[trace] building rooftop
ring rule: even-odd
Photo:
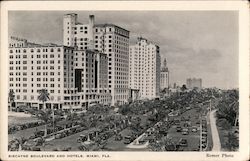
[[[128,32],[131,32],[121,27],[114,24],[106,23],[104,24],[94,24],[94,27],[110,27],[108,26],[112,27],[116,27],[124,30]]]

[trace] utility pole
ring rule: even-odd
[[[200,113],[200,151],[202,151],[202,117]]]
[[[210,106],[209,110],[211,113],[211,108],[212,104],[211,106],[212,102],[212,99],[210,99]]]

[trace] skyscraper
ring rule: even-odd
[[[123,104],[127,102],[129,93],[128,88],[129,60],[129,31],[113,24],[95,24],[94,15],[89,15],[89,24],[82,24],[77,21],[77,14],[65,14],[64,19],[63,28],[64,38],[63,42],[65,46],[72,46],[78,49],[76,50],[93,49],[98,50],[98,51],[107,55],[108,59],[108,87],[111,94],[111,105],[119,104]]]
[[[150,42],[146,39],[139,36],[138,40],[135,45],[131,45],[130,48],[130,59],[129,64],[130,76],[129,74],[130,88],[133,89],[137,89],[139,90],[139,94],[142,99],[145,98],[152,99],[158,97],[159,97],[160,91],[160,69],[161,65],[160,50],[159,46],[152,42]]]

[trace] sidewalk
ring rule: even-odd
[[[216,110],[214,110],[210,112],[210,119],[211,131],[212,135],[213,145],[212,151],[220,151],[221,149],[221,145],[219,136],[218,131],[216,124],[216,120],[215,115]]]

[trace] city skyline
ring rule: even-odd
[[[53,43],[62,44],[63,39],[62,36],[62,15],[73,12],[79,14],[79,21],[85,23],[88,21],[88,15],[94,14],[98,23],[113,23],[130,31],[130,44],[134,44],[137,36],[141,36],[154,41],[160,46],[161,59],[167,58],[167,61],[170,72],[170,83],[173,84],[175,82],[180,85],[185,84],[186,79],[190,77],[201,77],[203,80],[204,87],[238,88],[238,33],[237,12],[230,11],[204,11],[197,13],[199,11],[156,11],[149,12],[143,11],[105,11],[105,15],[102,11],[94,12],[76,12],[72,11],[62,12],[57,11],[45,12],[18,12],[9,12],[9,35],[22,37],[32,42],[43,43]],[[42,25],[46,22],[49,25]],[[205,24],[200,22],[207,22]]]

